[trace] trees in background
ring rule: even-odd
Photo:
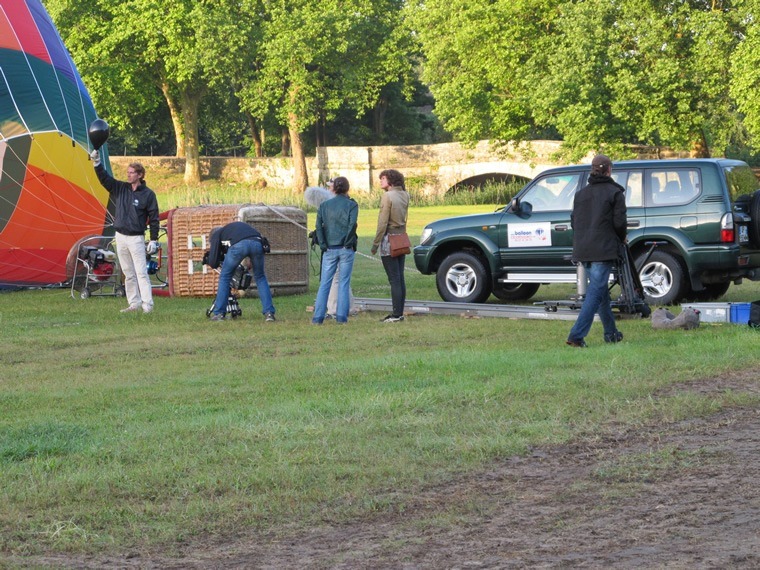
[[[258,50],[254,72],[239,92],[243,108],[260,120],[272,113],[287,130],[295,168],[295,186],[302,191],[308,184],[302,133],[322,121],[333,119],[342,108],[360,114],[376,105],[385,86],[398,80],[407,85],[411,80],[410,34],[402,27],[401,0],[290,0],[265,3],[262,7]]]
[[[409,32],[403,26],[401,0],[235,0],[97,0],[46,0],[46,4],[104,116],[121,129],[138,129],[140,116],[154,110],[160,93],[172,119],[177,155],[186,158],[185,182],[199,182],[201,105],[205,96],[214,95],[215,102],[227,101],[248,125],[249,138],[258,156],[262,151],[262,125],[273,122],[285,129],[296,169],[296,189],[304,190],[308,182],[301,134],[307,129],[334,119],[344,109],[359,115],[379,106],[384,87],[399,84],[405,95],[411,93],[413,43]],[[218,126],[208,121],[209,131],[219,135]]]
[[[206,3],[193,0],[123,0],[119,1],[65,0],[47,0],[46,5],[85,80],[94,94],[93,98],[105,117],[123,128],[132,128],[140,122],[139,110],[156,104],[156,91],[162,95],[172,121],[176,144],[176,155],[186,159],[185,183],[196,183],[200,181],[199,111],[202,100],[209,88],[209,58],[214,54],[208,52],[202,36],[203,28],[197,24],[213,16]]]
[[[691,150],[694,155],[722,155],[726,149],[742,145],[760,146],[760,31],[757,17],[759,0],[237,0],[44,0],[82,74],[98,108],[128,145],[169,147],[157,130],[171,126],[177,155],[186,157],[186,181],[198,181],[201,146],[221,154],[261,154],[290,150],[294,158],[299,190],[306,186],[305,152],[315,146],[329,144],[415,144],[448,139],[519,141],[534,138],[562,138],[570,158],[592,151],[636,142]],[[417,112],[427,105],[436,115]]]
[[[731,95],[743,117],[743,123],[749,134],[754,148],[760,147],[760,22],[757,18],[760,13],[760,3],[756,0],[748,0],[741,3],[743,10],[742,20],[746,25],[746,29],[737,48],[732,54],[730,63]]]
[[[555,131],[575,157],[606,146],[632,142],[689,149],[696,155],[721,154],[757,122],[756,88],[760,79],[757,63],[756,0],[737,1],[723,0],[469,0],[415,0],[408,7],[409,16],[418,32],[427,60],[423,78],[431,87],[443,125],[465,140],[490,139],[519,140]]]

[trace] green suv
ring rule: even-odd
[[[639,272],[647,303],[661,305],[677,303],[684,299],[704,301],[722,297],[732,282],[740,283],[742,279],[760,280],[760,192],[757,178],[746,163],[728,159],[627,160],[613,164],[612,178],[626,189],[629,246]],[[575,165],[547,170],[526,185],[507,206],[494,212],[439,220],[426,226],[413,255],[417,269],[424,274],[436,274],[438,292],[445,301],[484,302],[491,293],[501,300],[524,300],[535,294],[541,284],[576,282],[576,269],[571,260],[573,236],[570,220],[574,193],[587,183],[591,165]],[[654,241],[658,246],[646,257]]]

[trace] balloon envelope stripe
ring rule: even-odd
[[[78,149],[73,149],[57,135],[40,135],[37,140],[21,139],[14,140],[12,145],[0,145],[0,151],[5,147],[12,151],[4,151],[6,161],[3,176],[0,180],[0,213],[19,207],[20,188],[28,190],[41,184],[45,187],[49,195],[45,196],[39,192],[32,195],[43,201],[39,205],[32,204],[30,214],[39,217],[39,222],[52,222],[55,218],[46,218],[39,215],[42,211],[48,211],[47,202],[61,202],[64,210],[68,211],[80,207],[81,203],[70,198],[83,192],[92,197],[100,207],[93,208],[94,203],[88,200],[78,212],[78,219],[73,218],[67,221],[71,228],[90,228],[94,220],[101,224],[111,216],[108,211],[104,211],[109,199],[107,192],[95,182],[95,174],[91,168],[78,172],[79,164],[74,158],[66,159],[66,154],[72,155]],[[40,233],[53,232],[53,228],[48,223],[38,224]],[[49,145],[43,144],[46,136],[54,136],[55,144]],[[0,230],[4,227],[3,221],[11,217],[6,214],[0,221]],[[57,165],[67,165],[66,169],[57,168]],[[59,174],[52,174],[54,168]],[[51,156],[50,152],[55,152],[56,156]]]
[[[4,32],[0,40],[0,47],[11,47],[41,58],[48,58],[47,50],[43,47],[45,43],[40,35],[31,13],[26,2],[15,0],[0,0],[0,5],[6,25],[1,26]]]
[[[38,285],[63,283],[66,278],[66,260],[82,238],[113,233],[111,222],[113,206],[106,191],[98,181],[87,153],[91,146],[87,128],[97,116],[89,94],[51,19],[40,0],[0,0],[0,283],[6,285]],[[102,153],[105,168],[110,172],[107,148]]]
[[[0,116],[0,138],[5,139],[9,139],[18,135],[28,133],[29,129],[22,117],[14,99],[11,94],[9,84],[2,68],[0,66],[0,109],[4,110],[4,115]]]
[[[36,27],[38,35],[43,41],[48,61],[60,72],[67,76],[72,82],[76,83],[76,78],[78,75],[59,35],[57,30],[45,11],[41,4],[30,3],[28,4],[34,26]]]

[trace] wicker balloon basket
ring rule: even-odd
[[[169,294],[173,296],[215,296],[219,273],[202,264],[203,255],[209,248],[209,234],[213,228],[235,221],[242,221],[251,225],[269,239],[272,253],[265,255],[265,270],[273,295],[301,294],[308,291],[308,249],[305,211],[295,207],[258,205],[226,205],[179,208],[171,211],[167,217],[168,261],[170,268]],[[245,295],[256,296],[255,281]]]

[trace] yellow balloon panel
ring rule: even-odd
[[[41,171],[50,173],[69,184],[71,190],[92,194],[105,209],[109,197],[108,193],[100,184],[86,150],[79,146],[72,143],[70,138],[54,133],[42,133],[34,136],[28,161],[28,166],[33,166]],[[62,187],[60,191],[66,191]]]

